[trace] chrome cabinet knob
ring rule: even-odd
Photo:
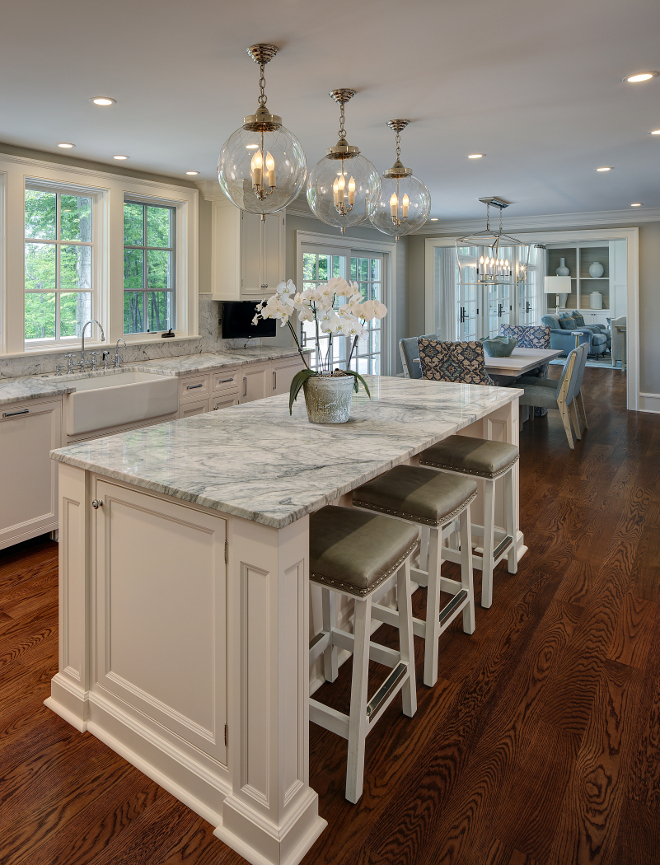
[[[91,503],[93,508],[96,509],[102,507],[104,501],[95,499]]]

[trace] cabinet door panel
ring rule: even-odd
[[[225,764],[224,726],[226,722],[226,677],[225,558],[226,520],[189,507],[100,480],[96,481],[95,498],[103,503],[94,513],[96,540],[96,569],[98,608],[97,640],[97,676],[93,688],[121,702],[121,709],[162,731],[170,731],[176,748],[196,749]]]
[[[261,287],[261,264],[262,222],[259,215],[243,212],[241,216],[241,266],[242,294],[261,297],[267,291]]]
[[[236,392],[225,394],[217,397],[212,400],[212,411],[216,411],[225,408],[240,404],[239,403],[239,398],[237,390]]]
[[[207,412],[208,410],[208,398],[193,402],[187,402],[182,404],[179,409],[179,418],[184,418]]]
[[[261,276],[262,290],[268,295],[272,294],[280,282],[284,280],[285,275],[284,248],[284,217],[274,214],[266,219],[262,226],[262,272]]]
[[[0,548],[56,528],[57,517],[56,464],[49,457],[50,450],[61,445],[61,400],[42,403],[36,402],[3,406],[0,412],[0,520]]]
[[[304,368],[304,364],[300,358],[294,359],[288,358],[284,361],[277,361],[273,363],[272,378],[272,395],[281,394],[289,392],[292,379],[298,372]]]
[[[266,397],[272,395],[271,374],[271,369],[270,365],[250,366],[244,368],[241,379],[241,388],[239,392],[239,402],[244,403]]]

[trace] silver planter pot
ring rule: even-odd
[[[352,394],[355,380],[353,376],[349,375],[336,376],[332,375],[311,376],[304,382],[303,386],[308,418],[311,423],[345,423],[349,420]]]

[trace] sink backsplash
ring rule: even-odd
[[[199,295],[199,339],[192,340],[162,339],[157,342],[129,346],[125,349],[120,345],[120,351],[125,363],[202,353],[234,347],[236,340],[223,340],[220,335],[219,316],[219,302],[213,301],[209,295]],[[59,353],[26,355],[18,357],[0,358],[0,378],[11,378],[19,376],[36,375],[55,372],[57,365],[66,366],[65,354],[72,351],[78,355],[79,350],[68,348]],[[115,344],[108,341],[107,345],[114,355]],[[260,340],[254,340],[253,345],[260,345]]]

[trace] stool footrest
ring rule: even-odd
[[[468,600],[468,591],[462,588],[441,610],[439,616],[439,621],[441,626],[447,624],[451,618],[455,617]]]
[[[370,723],[374,723],[376,719],[376,714],[384,705],[388,698],[396,693],[398,686],[408,673],[408,665],[402,662],[400,662],[387,677],[367,705],[366,713]]]
[[[395,667],[399,662],[401,657],[399,652],[374,642],[370,640],[369,647],[369,655],[370,659],[387,667]],[[331,644],[354,654],[354,646],[355,644],[354,635],[342,630],[333,628],[331,634]]]

